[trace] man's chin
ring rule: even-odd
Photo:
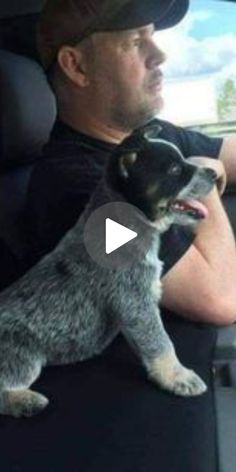
[[[161,111],[163,107],[163,100],[161,96],[159,96],[158,99],[146,102],[142,104],[142,106],[137,107],[135,111],[129,112],[131,111],[126,110],[126,114],[123,109],[122,114],[118,113],[113,116],[113,121],[118,126],[124,131],[129,132],[145,125],[152,120],[157,117],[157,116]]]
[[[162,96],[160,95],[158,95],[153,101],[153,110],[154,116],[158,115],[163,109],[164,105],[164,101]]]
[[[146,109],[146,114],[143,114],[143,120],[142,125],[144,125],[153,119],[157,117],[160,112],[162,111],[164,105],[162,97],[160,99],[159,97],[157,104],[156,102],[155,106],[150,106],[150,107]]]

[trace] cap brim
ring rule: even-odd
[[[166,10],[162,18],[158,19],[158,17],[154,23],[155,23],[156,29],[163,29],[174,26],[180,22],[183,18],[187,12],[189,7],[189,0],[177,0],[173,2],[172,2],[168,10]]]
[[[101,28],[108,30],[122,30],[136,28],[150,23],[154,23],[156,29],[159,30],[174,26],[183,18],[187,11],[189,6],[189,0],[132,0],[124,2],[120,1],[121,7],[120,12],[116,13],[116,15],[110,17],[109,21],[107,21],[107,25],[101,25]]]

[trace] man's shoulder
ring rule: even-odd
[[[90,196],[102,175],[105,161],[107,156],[103,149],[98,146],[89,146],[89,139],[81,139],[74,130],[68,130],[61,128],[52,131],[49,141],[44,147],[42,157],[35,165],[32,172],[28,188],[24,214],[24,218],[28,233],[28,239],[32,239],[35,245],[35,240],[39,247],[38,252],[45,251],[53,246],[59,239],[75,222],[84,208]]]
[[[94,181],[101,177],[105,165],[110,152],[109,146],[103,145],[97,140],[84,135],[78,131],[74,130],[61,122],[56,122],[53,128],[49,139],[43,148],[41,157],[36,163],[32,172],[29,188],[36,187],[44,181],[44,189],[49,192],[57,186],[61,192],[63,186],[74,185],[83,187],[88,185],[89,182],[94,183]]]
[[[75,159],[77,164],[86,165],[86,161],[85,157],[88,159],[96,157],[96,162],[99,162],[102,166],[105,162],[107,157],[113,150],[114,146],[109,143],[104,142],[89,135],[85,134],[79,130],[73,128],[64,122],[56,119],[47,144],[43,147],[43,156],[48,159],[55,160],[63,159],[64,161],[68,160],[71,164]]]

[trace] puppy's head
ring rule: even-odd
[[[151,223],[160,231],[164,231],[173,223],[184,225],[193,224],[207,216],[207,208],[198,200],[212,190],[216,177],[215,172],[211,169],[199,167],[188,162],[177,147],[166,141],[152,137],[153,129],[145,129],[125,139],[112,156],[108,164],[106,176],[108,184],[128,202],[140,209]]]

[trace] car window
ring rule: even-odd
[[[156,43],[166,52],[167,60],[162,68],[165,76],[163,94],[165,104],[160,117],[181,125],[200,130],[209,135],[224,135],[235,132],[236,118],[236,3],[210,0],[192,0],[189,12],[180,24],[173,28],[155,34]]]

